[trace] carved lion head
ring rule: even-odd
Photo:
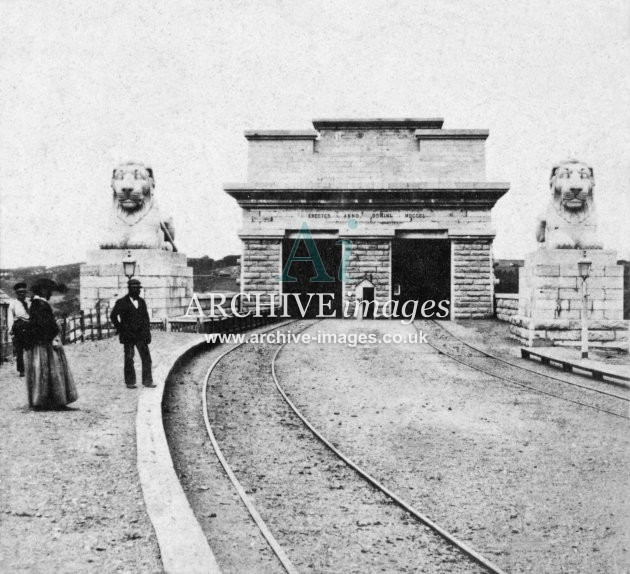
[[[550,183],[553,196],[553,204],[557,210],[575,216],[586,215],[592,204],[593,200],[594,176],[593,169],[585,163],[578,160],[566,160],[553,167],[551,174]]]
[[[152,197],[154,186],[153,170],[141,163],[131,162],[120,164],[120,165],[113,170],[112,180],[113,198],[119,209],[127,213],[133,213],[142,210],[146,204],[150,204]]]

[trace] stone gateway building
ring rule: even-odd
[[[361,299],[381,301],[449,301],[450,318],[486,318],[493,314],[493,285],[491,208],[509,190],[509,184],[485,181],[485,142],[489,131],[443,129],[443,119],[428,119],[314,120],[314,130],[244,132],[249,144],[247,183],[225,185],[224,190],[236,200],[243,211],[243,224],[240,234],[243,243],[241,287],[244,294],[267,296],[288,293],[334,293],[333,310],[341,310],[343,304]],[[312,238],[326,273],[316,270],[307,238]]]

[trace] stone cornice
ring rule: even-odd
[[[249,231],[239,231],[237,236],[241,239],[273,240],[280,240],[284,238],[285,234],[279,231],[269,232],[264,231],[266,230],[256,231],[257,232]]]
[[[316,183],[303,183],[291,184],[272,182],[257,182],[225,183],[223,187],[226,192],[234,190],[285,191],[308,191],[319,192],[332,191],[336,192],[367,191],[428,190],[461,190],[508,189],[510,184],[506,182],[466,181],[409,181],[407,182],[379,183],[358,185],[354,184]]]
[[[443,126],[444,118],[372,118],[370,119],[316,119],[312,121],[313,125],[316,130],[331,130],[354,129],[362,130],[373,129],[439,129]]]
[[[247,130],[244,133],[246,139],[250,141],[271,140],[315,140],[319,134],[313,130]]]
[[[448,130],[436,129],[417,129],[414,134],[417,140],[433,140],[437,139],[452,140],[486,140],[489,135],[489,130],[455,129]]]
[[[274,208],[310,207],[317,208],[399,208],[426,207],[446,209],[451,208],[464,208],[491,209],[494,205],[509,189],[509,184],[503,182],[441,183],[391,184],[386,186],[362,187],[320,186],[281,186],[273,184],[226,184],[223,189],[244,208],[255,208],[259,207]]]

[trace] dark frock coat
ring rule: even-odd
[[[150,321],[146,304],[143,298],[138,297],[138,310],[133,304],[129,295],[117,300],[110,315],[110,319],[116,330],[119,334],[119,340],[121,344],[130,344],[143,343],[147,344],[151,343]]]

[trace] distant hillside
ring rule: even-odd
[[[494,270],[495,278],[499,280],[495,287],[495,293],[518,293],[518,286],[519,268],[523,266],[523,260],[513,259],[498,259],[494,261]]]
[[[240,275],[240,257],[236,255],[230,255],[216,261],[206,256],[201,258],[189,258],[188,263],[193,269],[193,288],[196,293],[212,291],[234,292],[240,290],[238,282]]]
[[[12,269],[0,269],[0,289],[13,298],[13,285],[19,281],[25,281],[29,286],[42,277],[54,280],[61,289],[51,297],[51,302],[56,313],[61,316],[66,316],[78,312],[79,308],[79,271],[81,263],[68,264],[50,267],[39,266],[23,267]]]

